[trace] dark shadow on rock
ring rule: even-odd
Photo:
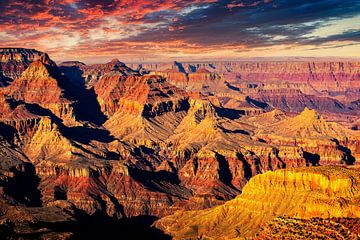
[[[74,92],[76,99],[75,108],[75,112],[76,112],[79,119],[79,120],[88,121],[100,126],[107,120],[107,116],[101,111],[101,108],[97,100],[97,96],[95,93],[94,88],[87,89],[83,88],[84,89],[79,89],[79,91],[75,93]]]
[[[41,199],[42,195],[38,188],[39,183],[40,179],[35,172],[35,168],[32,164],[28,163],[24,163],[24,169],[20,170],[14,167],[10,170],[14,173],[14,177],[8,182],[4,186],[4,192],[13,198],[17,201],[23,204],[28,207],[39,207],[42,203]]]
[[[66,77],[75,85],[80,86],[84,86],[85,84],[85,80],[82,76],[83,72],[79,67],[80,66],[60,66],[59,69],[62,74]]]
[[[129,174],[136,180],[140,182],[146,186],[150,188],[157,188],[157,183],[163,182],[167,182],[175,185],[180,184],[180,181],[177,175],[173,173],[162,170],[154,172],[155,171],[147,171],[136,168],[129,168]]]
[[[6,140],[10,143],[13,143],[16,138],[18,137],[17,132],[15,128],[2,122],[0,122],[0,135]]]
[[[54,199],[57,200],[67,200],[67,192],[59,186],[55,186],[54,189]]]
[[[55,115],[49,110],[42,107],[36,104],[26,104],[27,109],[33,113],[40,116],[46,116],[50,118],[59,128],[60,132],[66,137],[73,140],[81,143],[86,144],[90,143],[90,141],[95,140],[101,142],[110,142],[114,140],[114,138],[108,130],[88,127],[84,126],[80,127],[68,127],[63,124],[61,119]]]
[[[151,191],[155,191],[164,193],[170,196],[175,196],[173,197],[188,199],[192,194],[191,190],[188,189],[182,185],[180,180],[177,174],[163,170],[157,171],[149,171],[143,170],[136,168],[129,168],[129,173],[132,178],[136,181],[142,185],[147,189]]]
[[[0,89],[1,87],[5,87],[9,85],[10,85],[13,80],[12,78],[7,77],[2,74],[2,72],[0,72]]]
[[[150,239],[167,240],[172,238],[160,230],[151,226],[157,219],[156,217],[148,216],[141,216],[123,219],[124,220],[117,220],[110,218],[95,215],[93,216],[84,218],[75,222],[67,222],[59,224],[43,223],[39,224],[39,227],[44,227],[56,232],[72,232],[73,236],[70,238],[74,240],[101,239],[113,240],[124,239]]]
[[[251,165],[247,162],[242,153],[237,153],[237,158],[242,162],[244,171],[244,177],[247,181],[248,180],[253,176],[252,171]]]
[[[264,109],[268,109],[270,107],[267,103],[258,101],[259,100],[252,99],[252,98],[248,96],[247,95],[246,100],[248,103],[260,108]]]
[[[305,151],[303,151],[303,157],[305,158],[306,162],[306,166],[309,166],[311,163],[311,166],[319,166],[320,164],[320,158],[319,154],[315,154]]]
[[[101,110],[100,106],[97,100],[97,97],[93,88],[87,89],[85,80],[82,75],[83,73],[79,66],[73,66],[69,67],[63,66],[59,70],[63,73],[63,77],[66,79],[65,83],[68,83],[64,87],[69,94],[71,98],[75,101],[74,105],[76,116],[78,120],[87,121],[91,122],[99,126],[103,124],[107,119],[107,118]]]
[[[225,85],[230,89],[235,91],[239,91],[240,93],[241,89],[237,87],[232,85],[228,82],[225,82]]]
[[[354,164],[356,160],[354,156],[352,154],[351,150],[345,146],[341,145],[339,141],[336,139],[332,139],[332,141],[336,143],[339,150],[343,152],[343,155],[340,163],[343,163],[347,165],[352,165]]]
[[[231,130],[227,129],[221,127],[221,129],[222,129],[224,133],[232,133],[237,134],[250,135],[250,133],[248,131],[240,129]]]
[[[216,112],[219,116],[220,117],[224,117],[233,120],[238,119],[243,115],[245,114],[245,111],[241,110],[230,109],[226,108],[216,108]]]
[[[89,144],[91,140],[96,140],[96,141],[108,143],[114,140],[114,137],[112,136],[108,130],[92,128],[88,127],[64,127],[63,130],[63,134],[68,138],[84,144]]]
[[[167,235],[162,231],[152,226],[153,224],[158,218],[153,216],[140,216],[128,218],[124,218],[120,220],[98,213],[96,213],[90,216],[78,210],[75,216],[75,220],[72,220],[60,222],[48,222],[40,221],[30,226],[33,231],[28,233],[14,234],[11,239],[49,239],[45,237],[52,235],[53,239],[61,239],[62,234],[67,233],[72,233],[70,238],[65,239],[77,240],[100,239],[112,240],[125,239],[151,239],[166,240],[171,239],[171,236]]]
[[[175,61],[174,63],[178,68],[178,70],[182,73],[187,74],[187,73],[182,64],[182,63]]]
[[[194,73],[195,72],[197,71],[197,67],[193,65],[189,64],[189,66],[188,64],[190,72]]]
[[[225,157],[223,155],[216,153],[215,152],[215,156],[219,164],[219,170],[218,175],[219,173],[219,179],[224,183],[229,186],[233,187],[232,183],[231,182],[233,177],[229,167],[229,164]]]

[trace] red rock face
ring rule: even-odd
[[[328,88],[343,88],[353,86],[351,83],[356,84],[355,87],[359,87],[360,74],[359,69],[359,62],[352,62],[346,61],[342,62],[320,61],[311,62],[309,61],[298,61],[278,62],[274,61],[252,62],[224,62],[202,63],[182,63],[181,66],[187,73],[195,72],[199,69],[207,69],[208,71],[226,74],[236,74],[238,78],[244,81],[266,82],[273,81],[304,82],[309,82],[315,86],[319,90],[325,90]],[[166,72],[164,68],[167,64],[162,65],[160,64],[142,64],[141,67],[154,71]]]
[[[3,48],[1,49],[0,50],[0,71],[4,77],[5,77],[9,78],[13,80],[21,76],[22,73],[30,64],[32,62],[39,59],[42,54],[42,52],[37,51],[33,49],[10,48]]]
[[[133,76],[125,77],[121,74],[115,73],[110,73],[104,75],[94,87],[99,102],[102,110],[106,115],[111,116],[118,110],[126,111],[135,115],[141,114],[150,116],[170,111],[178,111],[181,107],[181,99],[185,99],[187,95],[185,92],[180,90],[169,84],[160,76],[149,76],[143,77]]]
[[[211,72],[204,68],[200,68],[193,72],[186,72],[184,68],[179,66],[180,63],[176,63],[177,65],[171,69],[167,69],[162,71],[155,71],[151,73],[155,74],[160,75],[164,77],[171,83],[180,88],[185,89],[189,91],[211,91],[214,89],[223,89],[225,81],[223,77],[216,73]]]
[[[21,77],[12,82],[10,86],[9,86],[1,90],[4,94],[16,101],[23,101],[30,104],[37,104],[44,108],[49,109],[57,116],[63,119],[69,119],[73,118],[72,101],[66,98],[65,95],[63,85],[67,84],[64,79],[63,81],[55,63],[45,54],[40,57],[40,59],[31,63],[27,69],[23,72]]]
[[[113,59],[113,60],[107,63],[103,64],[99,64],[87,65],[83,63],[74,61],[75,62],[65,62],[60,64],[60,69],[70,80],[77,81],[82,81],[87,87],[91,87],[95,85],[104,75],[119,75],[123,76],[138,75],[138,72],[131,69],[117,59]]]

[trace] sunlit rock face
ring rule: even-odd
[[[58,117],[65,120],[70,120],[74,118],[73,113],[72,101],[65,96],[65,90],[67,83],[65,79],[63,79],[55,63],[51,60],[47,54],[42,54],[39,59],[31,63],[27,69],[22,73],[21,77],[15,80],[7,87],[2,89],[2,93],[16,101],[22,101],[29,104],[36,104],[44,108],[49,110]]]
[[[34,61],[38,60],[43,53],[34,49],[12,48],[0,48],[0,76],[2,76],[10,82],[15,79],[21,76],[22,72]]]
[[[317,161],[316,158],[318,158],[318,164],[336,164],[343,161],[348,161],[351,165],[355,160],[355,156],[359,155],[358,149],[359,145],[355,139],[359,139],[359,132],[350,130],[336,123],[328,122],[315,111],[305,108],[302,113],[293,118],[284,119],[276,123],[268,125],[259,130],[258,135],[261,138],[270,143],[281,145],[300,146],[310,159]],[[353,156],[348,156],[349,152],[353,154]]]
[[[360,232],[360,218],[343,218],[339,217],[327,218],[325,219],[316,217],[308,219],[304,219],[285,217],[277,217],[268,224],[261,229],[254,239],[277,239],[282,238],[299,239],[314,238],[337,239],[341,238],[348,239],[358,239]]]
[[[358,170],[339,167],[313,167],[295,169],[279,170],[258,175],[252,178],[245,186],[239,196],[223,205],[206,210],[198,211],[181,211],[160,220],[155,225],[171,235],[176,239],[196,239],[200,238],[209,239],[235,239],[243,237],[254,237],[258,231],[276,217],[286,216],[298,219],[311,219],[315,217],[322,218],[344,218],[343,222],[347,222],[346,218],[360,218],[359,186],[360,176]],[[291,229],[294,224],[290,221],[283,226]],[[318,234],[322,234],[321,230],[312,230]],[[265,233],[258,235],[263,237]],[[271,231],[268,237],[272,237]]]

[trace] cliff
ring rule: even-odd
[[[87,65],[83,63],[75,61],[66,62],[60,63],[60,69],[63,74],[67,77],[75,82],[79,83],[84,84],[89,88],[93,86],[105,75],[118,75],[122,76],[139,75],[139,73],[125,65],[125,64],[117,59],[114,59],[109,62],[104,64],[97,64]]]
[[[228,62],[192,63],[177,63],[177,66],[172,65],[171,69],[179,69],[179,64],[180,64],[182,69],[187,73],[195,72],[200,69],[205,69],[210,72],[214,72],[231,75],[234,74],[239,79],[243,81],[256,81],[265,82],[274,81],[301,82],[308,83],[320,91],[326,89],[359,87],[359,62],[343,61],[345,62],[325,61],[275,61],[248,61]],[[142,64],[141,67],[152,71],[158,71],[163,72],[169,67],[169,63],[163,64]]]
[[[358,186],[360,179],[359,170],[340,167],[315,167],[313,168],[306,168],[279,170],[258,175],[252,178],[239,196],[223,205],[211,209],[199,211],[181,211],[157,221],[155,226],[163,230],[177,239],[235,239],[243,237],[254,237],[262,226],[278,216],[286,216],[303,219],[310,219],[314,217],[324,218],[339,217],[351,217],[360,218],[360,202],[358,201],[360,190]]]
[[[14,48],[0,48],[0,74],[10,79],[10,82],[15,79],[20,77],[23,71],[34,61],[38,60],[43,53],[34,49]]]
[[[51,60],[47,54],[43,54],[39,59],[31,63],[27,69],[22,73],[21,77],[13,81],[8,87],[1,89],[2,93],[10,97],[15,101],[22,101],[29,104],[36,104],[44,108],[49,110],[58,117],[69,122],[74,120],[73,106],[73,102],[66,94],[66,90],[67,80],[63,78],[57,68],[56,64]]]

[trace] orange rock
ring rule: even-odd
[[[339,167],[315,167],[284,170],[279,170],[258,175],[252,178],[239,196],[223,205],[206,210],[194,211],[179,211],[174,214],[163,218],[156,222],[155,226],[159,228],[176,239],[196,239],[200,238],[217,239],[235,239],[247,237],[254,237],[261,227],[276,217],[285,215],[296,218],[307,219],[315,217],[324,218],[338,217],[342,218],[353,217],[360,218],[360,202],[358,201],[360,192],[358,185],[360,178],[358,170]]]

